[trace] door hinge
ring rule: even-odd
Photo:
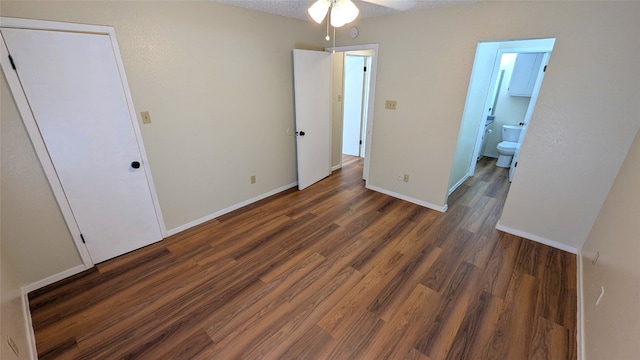
[[[81,239],[84,244],[86,244],[85,240],[83,236],[83,234],[80,234]]]
[[[364,69],[365,73],[367,71],[367,67],[365,65]]]
[[[361,141],[360,139],[359,144],[362,145],[362,140]]]
[[[517,167],[518,162],[517,161],[514,165],[514,168]]]
[[[11,55],[8,55],[9,60],[13,69],[16,70],[17,70],[13,59]]]
[[[547,65],[545,65],[543,69],[543,72],[546,72],[547,68]]]

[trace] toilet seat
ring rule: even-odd
[[[497,146],[497,148],[499,151],[503,151],[507,153],[510,152],[511,152],[512,155],[515,151],[518,145],[518,143],[512,142],[502,141],[504,142],[500,142]]]

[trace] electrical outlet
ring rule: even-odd
[[[397,105],[397,101],[395,100],[386,100],[385,103],[385,109],[394,110],[396,110]]]
[[[6,339],[7,343],[16,356],[17,357],[19,357],[19,350],[17,345],[13,339],[13,338],[9,336],[8,335]]]
[[[251,183],[251,184],[255,184],[256,182],[256,176],[254,175],[252,175],[250,179]]]
[[[404,175],[403,173],[398,173],[396,180],[399,181],[403,181]]]
[[[409,182],[409,174],[404,174],[403,179],[404,182]]]
[[[143,111],[145,112],[141,112],[141,115],[143,124],[150,124],[151,122],[150,113],[147,111]]]

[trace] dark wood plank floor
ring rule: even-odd
[[[495,230],[509,185],[506,169],[495,167],[495,160],[481,158],[476,174],[450,196],[448,213],[441,213],[364,189],[361,158],[346,158],[343,169],[303,191],[292,189],[218,218],[140,250],[100,264],[94,268],[28,295],[40,359],[86,359],[109,358],[171,359],[576,359],[576,259],[574,255]]]

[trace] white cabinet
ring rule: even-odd
[[[545,53],[521,53],[517,55],[508,90],[508,95],[513,96],[518,96],[531,97],[544,54]]]

